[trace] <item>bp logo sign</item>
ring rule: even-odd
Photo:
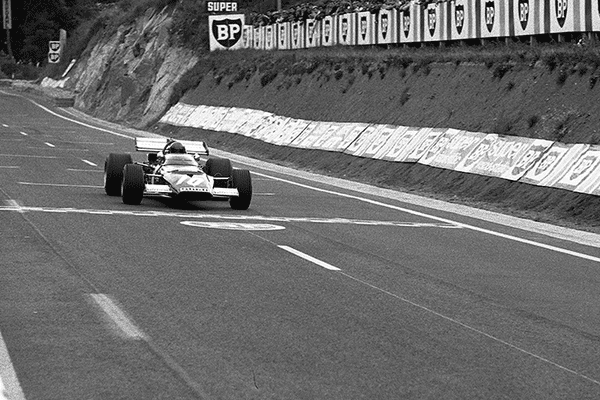
[[[556,15],[557,21],[558,23],[561,28],[564,26],[567,15],[568,7],[568,0],[554,0],[555,4]]]
[[[486,1],[485,6],[485,18],[486,26],[488,30],[488,32],[492,32],[494,26],[495,18],[495,5],[494,1]]]
[[[403,31],[406,38],[410,37],[409,36],[411,24],[411,17],[409,12],[407,11],[405,12],[404,12],[402,20]]]
[[[234,47],[240,40],[242,36],[243,24],[242,18],[228,18],[216,19],[212,19],[211,27],[212,39],[222,47],[228,49]],[[210,50],[213,50],[212,45]]]
[[[386,14],[382,13],[380,17],[381,21],[380,23],[381,29],[382,38],[385,40],[387,35],[388,29],[389,27],[388,14]]]
[[[432,7],[428,9],[428,29],[431,36],[434,36],[436,28],[436,22],[437,18],[436,17],[436,9]]]
[[[526,30],[527,28],[529,17],[529,12],[530,8],[529,4],[529,0],[519,0],[518,3],[518,7],[519,19],[521,26],[523,30]]]
[[[463,26],[464,28],[465,14],[464,5],[460,4],[462,5],[456,5],[455,8],[455,23],[458,34],[462,34]]]

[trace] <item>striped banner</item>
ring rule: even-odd
[[[276,29],[278,33],[277,36],[277,44],[278,42],[277,48],[281,50],[287,50],[291,48],[290,41],[290,33],[291,31],[289,22],[282,23],[276,23]]]
[[[305,47],[305,22],[291,22],[291,49],[300,49]]]
[[[357,13],[358,28],[357,32],[357,36],[356,45],[372,45],[376,43],[376,34],[375,27],[376,15],[368,11],[366,11]]]
[[[337,44],[337,19],[331,16],[327,16],[321,21],[322,27],[322,46],[332,46]]]
[[[347,14],[342,14],[337,16],[337,43],[341,45],[356,45],[356,29],[357,13],[349,13]]]

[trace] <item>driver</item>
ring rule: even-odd
[[[179,142],[171,139],[170,138],[163,150],[163,154],[169,154],[167,153],[178,154],[185,154],[186,150],[184,146]]]

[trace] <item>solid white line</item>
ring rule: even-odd
[[[98,169],[79,169],[69,168],[66,170],[76,172],[103,172],[102,170]]]
[[[573,256],[591,261],[600,263],[600,257],[597,257],[582,253],[522,238],[463,223],[445,218],[438,217],[409,209],[357,196],[319,188],[268,175],[253,172],[253,174],[270,178],[274,180],[281,181],[293,185],[325,193],[352,199],[387,208],[426,218],[449,224],[457,225],[464,228],[518,242]]]
[[[146,336],[117,305],[110,297],[104,294],[90,294],[90,296],[94,301],[110,319],[123,334],[128,338],[136,340],[147,340]]]
[[[91,166],[96,166],[98,165],[90,161],[83,159],[82,160],[83,162]]]
[[[44,144],[46,144],[48,146],[53,148],[56,147],[56,146],[48,142],[44,142]]]
[[[71,122],[90,128],[115,135],[121,137],[130,139],[134,140],[134,137],[118,133],[110,130],[87,124],[77,120],[66,117],[54,112],[51,110],[39,104],[32,100],[29,100],[34,104],[45,111],[55,116],[65,120]]]
[[[0,332],[0,400],[25,400],[25,397],[13,366],[6,345]]]
[[[25,182],[17,182],[17,183],[22,185],[37,186],[42,186],[63,187],[67,187],[86,188],[104,188],[103,186],[85,185],[62,184],[41,183]]]
[[[30,155],[26,155],[8,154],[0,154],[0,156],[10,157],[27,158],[33,158],[52,159],[56,159],[59,157],[53,156],[46,156]]]
[[[21,167],[19,166],[0,166],[0,168],[9,169],[18,169]]]
[[[313,263],[322,267],[329,270],[336,271],[340,271],[340,269],[332,265],[306,254],[288,246],[282,245],[278,245],[278,247],[295,255]]]

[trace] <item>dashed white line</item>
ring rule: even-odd
[[[43,143],[52,148],[57,147],[53,144],[48,142],[45,142]]]
[[[90,294],[91,299],[96,303],[118,330],[123,335],[127,338],[138,340],[147,340],[146,336],[132,321],[110,297],[104,294]]]
[[[1,125],[4,126],[2,127],[9,128],[9,125],[3,124]]]
[[[83,162],[91,166],[98,166],[98,165],[90,161],[83,159],[82,160]]]
[[[56,159],[59,157],[53,156],[47,156],[29,155],[9,154],[0,154],[0,156],[4,157],[8,157],[27,158],[32,158],[51,159]]]
[[[7,169],[17,169],[21,167],[17,166],[0,166],[0,168]]]
[[[297,250],[288,246],[282,245],[278,245],[278,247],[295,255],[315,264],[324,268],[328,270],[335,271],[340,271],[341,269],[325,262]]]
[[[16,182],[21,185],[36,186],[42,186],[63,187],[67,187],[86,188],[105,188],[102,186],[86,185],[64,184],[45,183],[23,182]]]
[[[20,134],[24,136],[28,136],[28,133],[21,131]]]

